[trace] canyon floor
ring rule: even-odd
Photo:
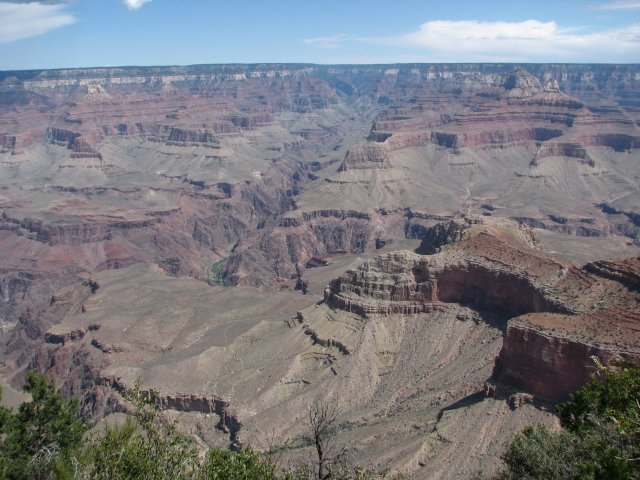
[[[638,291],[640,287],[640,75],[637,65],[463,65],[375,66],[251,65],[98,69],[0,73],[0,274],[1,380],[4,401],[14,405],[24,398],[18,390],[28,368],[46,372],[67,394],[80,397],[82,414],[93,422],[128,410],[120,392],[139,381],[162,400],[169,414],[204,447],[250,445],[259,449],[282,444],[282,462],[306,462],[313,454],[307,438],[309,409],[319,401],[340,412],[331,436],[337,447],[348,447],[351,461],[417,478],[471,478],[477,471],[494,472],[507,441],[526,424],[557,425],[552,406],[584,383],[594,370],[593,355],[606,364],[640,363]]]

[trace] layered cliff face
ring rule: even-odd
[[[370,144],[352,150],[347,153],[339,171],[344,171],[352,169],[365,168],[385,168],[389,167],[390,156],[384,145]]]
[[[494,312],[509,319],[502,349],[496,362],[494,377],[497,381],[536,395],[542,399],[563,400],[585,383],[595,370],[594,356],[605,365],[640,364],[640,338],[637,334],[640,258],[611,262],[589,263],[580,268],[554,260],[504,237],[504,231],[494,231],[486,224],[469,225],[465,235],[472,237],[442,248],[440,253],[428,256],[407,252],[396,252],[377,257],[354,270],[349,270],[333,281],[325,291],[325,300],[333,307],[367,317],[397,314],[408,315],[438,311],[450,304],[461,304],[482,312]]]
[[[533,314],[525,315],[511,321],[507,330],[502,351],[496,363],[495,376],[497,380],[555,400],[562,400],[587,382],[596,369],[595,357],[604,365],[613,366],[640,365],[640,340],[637,329],[640,319],[638,308],[640,284],[637,277],[640,272],[640,257],[616,262],[599,262],[595,264],[586,264],[583,269],[569,271],[567,280],[557,287],[566,296],[580,302],[574,315]]]
[[[16,106],[0,111],[0,132],[4,153],[2,167],[7,176],[30,184],[34,205],[68,197],[49,212],[49,223],[33,207],[17,213],[11,202],[3,202],[3,211],[14,220],[44,222],[41,231],[58,229],[58,218],[67,211],[76,218],[60,220],[86,230],[110,230],[87,219],[101,215],[102,201],[92,209],[88,193],[109,190],[108,215],[130,221],[119,204],[132,184],[143,185],[164,199],[146,199],[136,206],[136,217],[174,208],[167,192],[184,190],[208,202],[237,196],[248,207],[221,222],[221,232],[203,225],[203,212],[193,227],[194,236],[210,247],[214,236],[230,240],[214,249],[221,258],[233,253],[223,271],[228,284],[278,285],[292,277],[297,262],[304,265],[311,256],[337,251],[358,252],[389,240],[420,236],[433,222],[418,222],[415,213],[429,217],[447,217],[474,212],[506,217],[549,231],[592,237],[624,235],[634,241],[638,234],[635,192],[628,180],[635,178],[636,162],[631,161],[638,147],[637,112],[630,100],[638,91],[637,73],[633,66],[491,65],[411,65],[395,67],[284,65],[123,68],[2,73],[0,91],[11,95]],[[246,180],[256,183],[274,169],[293,176],[280,190],[286,196],[257,202],[239,186]],[[324,220],[322,226],[304,219],[318,211],[352,211],[369,218],[376,227]],[[309,223],[298,232],[256,232],[254,226],[286,226],[292,222]],[[285,217],[247,222],[244,216],[259,218],[270,203],[279,206],[266,214]],[[290,245],[273,256],[274,243]],[[259,263],[255,276],[244,266]],[[19,192],[7,191],[7,198],[20,197]],[[68,202],[86,205],[69,210]],[[61,188],[60,195],[50,195],[52,188]]]
[[[290,209],[292,193],[309,172],[304,160],[337,136],[332,129],[323,129],[327,116],[343,117],[344,112],[333,112],[337,103],[336,92],[302,68],[270,68],[241,75],[216,67],[203,74],[187,74],[180,69],[154,73],[132,69],[100,69],[3,75],[0,91],[16,101],[3,104],[0,119],[2,138],[2,182],[0,236],[2,244],[4,296],[0,308],[2,325],[17,325],[17,318],[34,318],[56,289],[105,269],[123,268],[139,262],[153,262],[172,275],[187,275],[210,280],[210,265],[229,256],[234,247],[257,232],[277,224],[279,215]],[[309,132],[324,131],[324,137],[309,142],[298,135],[302,122]],[[278,283],[272,274],[261,283],[273,286]],[[313,119],[318,110],[331,110]]]
[[[592,354],[605,364],[640,361],[639,340],[636,336],[640,260],[598,261],[579,267],[537,251],[531,231],[507,220],[474,217],[429,228],[424,242],[439,251],[429,256],[400,250],[354,260],[354,269],[338,262],[350,256],[332,257],[328,265],[303,273],[309,283],[310,295],[291,292],[267,293],[250,288],[208,288],[196,280],[170,277],[159,268],[140,265],[98,273],[92,283],[58,292],[44,311],[48,319],[62,312],[64,319],[46,331],[45,342],[31,359],[23,354],[15,363],[44,371],[63,382],[67,392],[83,396],[82,409],[89,416],[127,410],[118,392],[140,379],[193,434],[210,444],[225,446],[274,440],[296,442],[305,437],[307,407],[319,398],[340,406],[340,425],[349,425],[335,434],[338,443],[351,445],[359,463],[388,467],[416,478],[430,478],[436,470],[445,478],[471,477],[478,469],[492,471],[510,431],[516,431],[528,423],[554,424],[553,415],[535,406],[563,399],[592,372]],[[338,271],[321,298],[317,294],[330,274]],[[294,450],[285,454],[292,462],[309,452]],[[306,221],[336,218],[338,212],[326,212]]]
[[[383,210],[403,224],[405,232],[415,232],[412,219],[406,214],[406,207],[432,217],[477,213],[510,218],[533,227],[564,234],[604,238],[622,234],[637,244],[637,226],[632,213],[639,199],[624,187],[617,193],[612,193],[636,175],[633,159],[637,156],[637,109],[622,98],[636,93],[621,92],[635,82],[634,72],[608,68],[602,71],[581,67],[571,76],[564,66],[527,66],[502,70],[486,66],[456,66],[450,70],[442,65],[392,69],[332,69],[332,73],[353,84],[366,75],[380,78],[375,97],[381,107],[366,134],[369,143],[345,154],[337,171],[316,175],[295,202],[300,211],[349,208],[376,216],[374,212]],[[599,100],[576,87],[579,81],[604,94]],[[558,250],[559,244],[554,241],[549,250]],[[609,89],[620,92],[613,95],[603,93]],[[607,200],[598,200],[606,190]],[[610,107],[602,106],[605,96]]]
[[[325,291],[325,298],[330,305],[362,315],[373,315],[397,313],[408,314],[428,312],[438,308],[444,303],[453,303],[467,305],[479,310],[497,312],[511,317],[524,313],[539,311],[566,312],[569,307],[544,295],[542,284],[561,275],[564,267],[561,263],[530,252],[519,250],[510,246],[508,242],[493,234],[483,223],[467,225],[466,233],[461,236],[472,236],[454,247],[443,247],[440,253],[427,256],[405,251],[390,253],[365,263],[356,270],[349,270],[333,281]],[[439,225],[430,230],[440,230]]]

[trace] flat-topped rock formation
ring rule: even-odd
[[[393,252],[375,258],[333,280],[325,291],[325,300],[332,307],[367,317],[394,314],[410,315],[433,312],[454,304],[464,305],[476,310],[497,313],[509,318],[504,343],[496,364],[495,376],[497,380],[545,398],[562,400],[586,382],[595,369],[592,357],[597,356],[605,366],[620,363],[640,364],[639,299],[640,258],[609,262],[601,261],[578,267],[551,259],[521,243],[501,226],[496,230],[488,225],[468,225],[462,241],[443,247],[440,253],[425,256],[409,252]]]

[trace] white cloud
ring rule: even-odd
[[[484,22],[475,20],[459,21],[436,20],[423,23],[417,31],[388,37],[352,37],[334,38],[331,46],[352,42],[365,43],[387,47],[395,47],[399,54],[405,55],[412,51],[419,54],[425,62],[612,62],[640,62],[640,23],[615,30],[583,32],[575,29],[562,29],[553,21],[545,22],[530,20],[519,22]],[[308,39],[306,43],[321,44],[313,39]]]
[[[319,37],[307,38],[302,41],[306,44],[313,45],[323,48],[337,48],[345,41],[355,38],[353,36],[345,34],[335,34],[335,35]]]
[[[140,9],[143,5],[150,2],[152,0],[123,0],[123,4],[130,10],[136,10]]]
[[[71,24],[77,21],[73,15],[65,12],[65,5],[61,4],[47,4],[39,2],[23,3],[16,3],[0,2],[0,44],[7,43],[43,34],[55,29]]]
[[[74,0],[7,0],[0,3],[7,3],[24,4],[35,3],[52,5],[63,4],[69,4]]]
[[[438,21],[433,21],[422,24],[419,30],[399,37],[397,41],[406,45],[425,49],[439,56],[452,57],[460,55],[469,60],[566,62],[603,61],[628,61],[640,59],[640,30],[637,25],[618,30],[583,33],[573,30],[563,30],[554,22],[541,22],[533,19],[521,22]]]
[[[640,9],[640,1],[634,0],[621,0],[617,1],[612,1],[607,3],[601,4],[595,4],[591,7],[594,9],[601,10],[635,10]]]

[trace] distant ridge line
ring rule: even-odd
[[[322,74],[331,73],[332,70],[356,71],[373,73],[389,69],[399,69],[399,74],[405,74],[417,69],[426,72],[465,72],[478,71],[492,73],[523,68],[534,74],[547,70],[565,70],[573,72],[597,71],[602,74],[640,72],[640,64],[611,64],[537,63],[461,63],[401,63],[379,64],[331,64],[295,63],[248,63],[226,64],[208,64],[153,66],[104,66],[81,68],[38,69],[28,70],[0,70],[0,82],[12,78],[22,81],[38,79],[77,78],[84,78],[92,76],[137,75],[153,76],[158,75],[204,74],[228,74],[253,72],[263,70],[305,70]]]

